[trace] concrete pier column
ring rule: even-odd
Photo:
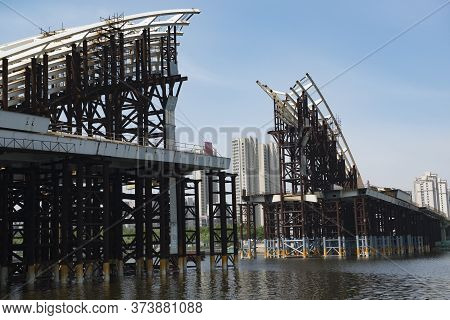
[[[199,271],[201,270],[202,258],[202,257],[198,255],[198,256],[195,257],[196,262],[196,266],[198,272]]]
[[[104,262],[103,265],[103,274],[104,282],[110,282],[110,275],[111,277],[110,270],[110,263],[108,262]]]
[[[267,259],[268,257],[268,246],[267,241],[269,241],[265,239],[264,242],[264,258]]]
[[[411,235],[407,235],[406,239],[407,241],[407,247],[408,255],[413,255],[414,253],[414,247],[413,240]]]
[[[34,283],[36,279],[36,266],[34,265],[29,265],[27,268],[26,280],[29,285]]]
[[[68,282],[69,273],[69,269],[67,265],[65,264],[61,264],[60,269],[60,280],[62,284],[67,284]]]
[[[303,244],[303,256],[305,259],[308,255],[307,248],[308,250],[307,246],[308,246],[306,237],[304,237],[302,238]]]
[[[404,253],[404,237],[402,236],[399,237],[400,254],[400,255],[404,255],[405,251]]]
[[[6,287],[8,282],[8,267],[6,266],[2,266],[0,269],[0,287]]]
[[[169,183],[170,209],[170,251],[169,251],[171,255],[178,255],[178,219],[177,186],[177,178],[169,178]]]
[[[144,271],[144,258],[142,257],[140,258],[138,258],[136,262],[136,275],[138,276],[142,276]]]
[[[418,236],[417,239],[418,239],[417,243],[418,241],[418,252],[421,254],[423,254],[423,238],[422,236]]]
[[[122,279],[124,275],[124,265],[122,260],[117,260],[116,265],[117,277],[120,279]]]
[[[151,258],[147,258],[146,261],[146,268],[147,276],[151,276],[153,273],[153,259]]]
[[[75,266],[75,272],[76,282],[79,284],[83,283],[84,277],[84,275],[83,264],[80,263]]]
[[[221,262],[222,268],[223,270],[227,270],[228,268],[228,256],[226,255],[222,255],[221,258]]]
[[[178,262],[177,260],[178,265],[178,269],[180,273],[184,273],[185,272],[186,264],[186,258],[184,257],[178,257]]]
[[[355,238],[356,242],[356,255],[358,259],[360,256],[360,252],[361,254],[360,249],[359,237],[357,234]]]
[[[363,239],[364,245],[363,243],[364,247],[364,255],[367,259],[371,254],[370,249],[370,246],[368,236],[364,236]]]
[[[346,250],[346,241],[344,236],[342,236],[341,239],[342,239],[341,242],[342,240],[341,245],[341,249],[342,251],[340,256],[343,257],[345,257],[347,253]]]
[[[441,223],[440,227],[441,235],[441,241],[446,241],[447,237],[446,229],[444,225],[444,224]]]
[[[210,255],[210,266],[211,270],[214,270],[216,267],[215,257],[214,255]]]
[[[378,253],[378,237],[374,236],[370,236],[368,240],[368,255],[366,256],[376,256]],[[367,237],[366,238],[367,240]]]
[[[88,280],[92,280],[93,276],[93,263],[91,262],[89,262],[86,267],[85,275],[85,279]]]
[[[55,264],[52,269],[52,277],[54,282],[56,283],[60,283],[60,268],[59,264]]]
[[[169,263],[168,259],[162,258],[160,260],[160,276],[166,276],[168,271]]]

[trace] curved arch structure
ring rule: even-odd
[[[281,147],[282,157],[287,158],[285,165],[284,181],[290,185],[285,192],[300,193],[301,183],[306,185],[305,193],[328,190],[334,184],[347,188],[363,187],[363,182],[355,161],[337,120],[319,89],[308,73],[302,79],[296,82],[294,86],[287,92],[276,91],[258,81],[257,84],[274,100],[275,116],[275,130],[270,132]]]
[[[179,76],[177,64],[177,48],[184,29],[193,15],[200,13],[198,9],[176,9],[109,18],[94,24],[51,32],[6,44],[0,45],[1,73],[1,110],[33,114],[51,118],[51,131],[60,131],[73,134],[103,137],[154,146],[162,145],[165,139],[165,116],[166,104],[174,107],[181,85],[188,78]]]

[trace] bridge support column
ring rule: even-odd
[[[103,271],[103,278],[104,282],[110,282],[110,263],[108,262],[104,262],[102,267]]]
[[[178,255],[178,215],[178,206],[177,201],[178,203],[177,190],[177,182],[176,178],[169,178],[169,182],[170,210],[169,208],[170,214],[170,255]]]
[[[413,255],[414,253],[414,247],[413,240],[411,235],[407,235],[406,237],[407,247],[407,251],[408,255]]]
[[[169,229],[170,207],[169,200],[170,202],[170,197],[169,193],[170,189],[169,184],[169,179],[163,176],[160,179],[159,209],[160,213],[160,265],[159,263],[160,276],[166,276],[169,267],[170,245],[171,239],[169,235]]]
[[[80,263],[75,266],[75,272],[76,282],[79,284],[83,283],[84,277],[84,270],[83,265],[84,264]]]
[[[91,262],[87,263],[85,274],[86,281],[87,280],[92,280],[93,275],[93,271],[94,267],[93,262],[89,261]]]
[[[0,269],[0,287],[6,287],[8,282],[8,267],[6,266],[1,266]]]
[[[117,276],[119,279],[123,278],[124,274],[124,265],[122,260],[117,260],[116,264],[116,268]]]
[[[147,258],[146,261],[146,271],[148,276],[149,276],[153,274],[153,259],[149,258]]]
[[[36,278],[36,266],[34,265],[28,265],[27,269],[26,280],[29,285],[31,285],[35,282]]]
[[[62,263],[60,267],[60,278],[61,284],[67,284],[68,282],[69,274],[69,270],[68,266],[64,263]]]
[[[441,241],[446,241],[447,237],[446,227],[445,227],[443,223],[440,224],[441,238],[440,236]]]
[[[237,220],[236,190],[235,181],[235,175],[229,174],[225,172],[208,173],[209,205],[210,251],[212,268],[221,266],[223,270],[229,267],[236,267],[238,251]]]

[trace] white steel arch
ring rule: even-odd
[[[340,125],[322,94],[310,75],[307,72],[304,77],[296,81],[295,85],[287,92],[277,91],[264,84],[259,81],[256,82],[261,88],[265,92],[274,100],[277,113],[282,120],[292,126],[297,126],[296,102],[303,92],[307,94],[310,109],[314,105],[317,109],[321,120],[325,121],[331,130],[331,134],[336,138],[338,154],[344,158],[347,170],[349,170],[355,167],[357,172],[357,183],[360,188],[364,186],[362,178],[355,160],[341,129]]]
[[[183,35],[183,28],[189,25],[189,21],[193,15],[201,13],[199,9],[175,9],[142,13],[132,15],[109,18],[97,23],[50,32],[44,32],[39,35],[0,45],[0,59],[7,62],[7,74],[8,106],[13,106],[23,101],[25,85],[25,69],[31,65],[31,58],[36,58],[38,62],[42,61],[44,54],[48,56],[49,76],[49,93],[63,91],[65,87],[65,56],[71,53],[73,47],[80,49],[86,40],[89,53],[89,66],[92,70],[96,62],[95,50],[90,50],[109,41],[107,36],[123,33],[125,45],[125,56],[126,65],[125,76],[132,77],[136,74],[132,64],[136,59],[133,47],[133,41],[142,35],[143,30],[148,30],[150,41],[150,50],[158,53],[160,44],[157,40],[166,35],[170,30],[177,38]],[[157,73],[160,62],[155,54],[155,61],[152,61],[152,66]],[[0,75],[2,87],[6,86],[3,80],[3,69]]]

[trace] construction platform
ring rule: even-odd
[[[277,143],[279,154],[279,181],[272,181],[279,186],[280,194],[272,195],[254,195],[243,197],[245,203],[240,206],[247,219],[240,220],[246,225],[240,228],[247,231],[242,241],[243,257],[256,257],[254,218],[255,205],[263,206],[265,237],[265,257],[276,258],[321,256],[325,257],[334,256],[342,257],[351,255],[363,258],[374,256],[407,255],[428,253],[436,242],[445,238],[445,231],[449,222],[443,215],[426,208],[419,208],[412,203],[408,194],[397,189],[384,189],[364,186],[362,178],[338,121],[320,90],[310,75],[308,73],[285,92],[272,89],[268,86],[257,81],[262,90],[273,100],[274,128],[269,132]]]
[[[264,211],[265,245],[265,258],[309,257],[318,256],[326,257],[335,256],[339,257],[352,256],[363,258],[382,256],[423,254],[429,252],[441,238],[443,227],[450,222],[440,214],[427,208],[420,208],[411,203],[393,196],[392,191],[384,192],[366,188],[362,189],[330,191],[313,195],[307,195],[303,201],[295,197],[285,199],[284,206],[284,211],[281,211],[280,195],[260,195],[250,196],[245,199],[254,206],[261,205]]]
[[[26,281],[31,284],[40,279],[64,283],[95,278],[109,281],[111,277],[120,277],[129,272],[139,275],[152,274],[156,269],[162,276],[172,269],[182,273],[188,267],[199,267],[205,253],[200,250],[199,181],[191,178],[192,170],[205,170],[210,184],[211,258],[214,267],[228,268],[236,264],[237,246],[237,227],[234,176],[223,171],[229,167],[230,159],[219,156],[212,147],[181,144],[175,141],[176,108],[182,84],[188,79],[178,72],[178,53],[179,41],[193,16],[201,12],[196,9],[179,9],[144,13],[128,16],[114,16],[94,24],[51,32],[0,46],[1,71],[0,148],[0,285],[4,286],[13,281]]]

